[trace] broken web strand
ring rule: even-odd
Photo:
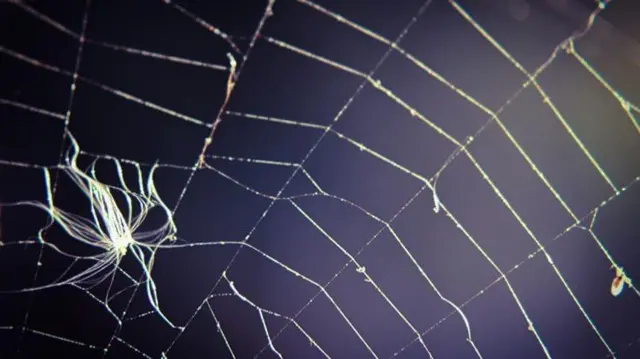
[[[227,282],[230,287],[233,291],[236,296],[253,307],[258,311],[264,331],[268,341],[268,344],[272,352],[276,355],[281,359],[283,359],[282,355],[275,347],[272,341],[271,337],[269,333],[268,327],[264,318],[263,309],[256,305],[251,301],[241,294],[236,288],[233,281],[230,281],[227,276],[226,271],[222,273],[223,277]]]
[[[579,227],[579,224],[585,221],[588,217],[597,212],[599,208],[603,208],[608,203],[619,195],[613,195],[613,196],[591,211],[576,223],[572,225],[555,237],[553,241],[557,240],[573,228]],[[502,280],[499,276],[496,280],[467,301],[461,307],[465,306],[488,289]],[[538,250],[531,254],[523,261],[519,264],[515,266],[505,274],[508,275],[528,260],[532,259],[537,254],[541,252]],[[223,160],[234,161],[239,161],[248,163],[252,163],[252,159],[238,158],[228,158],[228,157]],[[444,318],[422,334],[425,335],[429,332],[434,329],[451,315]],[[233,182],[242,186],[249,191],[256,191],[251,188],[244,185],[237,181]],[[623,188],[626,189],[640,180],[640,178],[636,178],[636,180]],[[290,166],[296,164],[284,163],[277,163],[273,165],[281,165]],[[255,160],[255,161],[263,164],[271,161]],[[230,244],[234,244],[234,242],[221,242],[222,245]],[[198,246],[197,244],[192,244],[185,246],[189,247]],[[364,273],[365,271],[360,266],[359,272]],[[200,245],[213,245],[213,243],[204,243]],[[263,194],[264,196],[271,197],[269,194]],[[401,351],[407,348],[411,343],[401,350]],[[277,334],[273,339],[277,338]],[[358,205],[352,204],[352,205],[356,206]],[[625,191],[621,191],[621,193]]]
[[[358,269],[359,273],[365,274],[366,278],[365,281],[372,284],[374,287],[401,317],[410,328],[417,334],[417,338],[420,338],[421,336],[410,323],[407,319],[382,291],[375,282],[363,269],[352,256],[341,247],[336,240],[325,231],[294,202],[290,200],[292,203],[305,217],[309,221],[317,228],[337,247],[350,258],[348,264],[354,262]],[[454,304],[443,296],[437,289],[433,283],[419,266],[417,262],[411,255],[407,248],[403,245],[400,239],[390,226],[376,216],[354,203],[342,198],[330,194],[325,191],[313,180],[314,186],[319,190],[321,195],[336,199],[353,206],[357,208],[373,219],[386,225],[387,226],[382,228],[388,228],[412,260],[412,261],[418,268],[422,275],[428,280],[430,284],[436,291],[440,297],[450,305],[456,308]],[[266,163],[270,161],[266,161],[238,158],[222,158],[224,159],[234,161]],[[253,189],[234,180],[231,180],[240,185],[247,190],[255,193]],[[462,312],[460,312],[466,325],[468,331],[470,330],[468,321]],[[471,340],[468,340],[474,347],[479,357],[481,357],[477,349]],[[364,150],[362,145],[358,143],[358,147]],[[272,198],[273,196],[261,194],[266,197]],[[210,168],[215,170],[212,166]],[[305,173],[307,172],[302,168]],[[299,166],[299,164],[294,165]]]
[[[273,15],[273,7],[276,0],[267,0],[267,4],[259,23],[256,28],[247,49],[243,55],[242,60],[238,66],[236,61],[231,53],[226,53],[230,64],[226,90],[224,99],[211,126],[211,130],[208,136],[205,138],[203,146],[180,194],[172,212],[173,214],[177,210],[197,170],[201,167],[208,148],[211,144],[217,128],[222,120],[222,115],[224,114],[234,88],[249,57],[262,30],[266,23],[267,19]],[[175,7],[185,14],[181,7]],[[204,22],[195,20],[202,25]],[[224,39],[228,38],[225,33]]]
[[[132,209],[128,211],[129,219],[127,223],[120,222],[120,227],[113,229],[108,233],[111,237],[115,236],[113,247],[120,259],[129,249],[140,264],[144,272],[147,296],[152,306],[162,318],[166,322],[173,328],[177,328],[162,312],[159,305],[156,286],[151,276],[151,272],[157,249],[166,241],[174,241],[177,230],[171,212],[158,195],[153,179],[154,171],[159,167],[154,163],[149,173],[145,188],[142,182],[142,174],[139,166],[135,167],[138,171],[138,183],[140,194],[147,203],[141,203],[141,212],[136,218],[132,218]],[[150,209],[158,204],[167,217],[167,222],[156,230],[140,233],[135,233],[136,229],[141,225]],[[119,163],[115,160],[119,179],[126,191],[130,193],[123,176],[123,172]],[[151,253],[147,261],[143,248],[149,249]],[[124,193],[127,202],[131,209],[131,198]],[[115,202],[113,202],[114,211],[121,215]],[[80,152],[78,146],[75,156]]]
[[[271,161],[265,161],[249,159],[237,158],[223,158],[226,160],[248,162],[252,162],[265,163]],[[238,182],[232,179],[229,179],[242,186],[249,191],[254,192],[256,191],[247,186],[245,186]],[[349,202],[349,204],[358,207],[368,215],[373,217],[373,215],[362,208],[353,203]],[[325,192],[315,184],[314,184],[316,187],[324,193],[321,194],[332,197],[336,197]],[[358,267],[358,273],[365,273],[364,267]],[[335,198],[347,203],[349,201],[338,197]],[[366,281],[375,284],[367,275]],[[264,194],[260,194],[266,197],[271,197],[270,195]],[[283,164],[277,163],[275,165],[281,165]],[[283,165],[292,165],[287,163]],[[375,218],[379,221],[381,220]],[[285,329],[283,328],[281,331]],[[269,163],[272,164],[274,163]]]
[[[495,121],[533,170],[573,219],[577,219],[575,213],[571,210],[524,150],[498,118],[498,114],[502,112],[522,91],[536,81],[536,77],[546,69],[556,57],[561,49],[565,49],[567,43],[573,44],[574,40],[580,38],[590,29],[599,13],[603,9],[602,6],[591,14],[583,31],[571,36],[556,47],[551,55],[532,75],[527,73],[528,79],[519,90],[514,93],[497,111],[493,112],[465,92],[448,81],[443,77],[395,44],[390,45],[409,60],[455,92],[490,116],[490,120],[473,136],[469,136],[465,146],[458,146],[451,157],[444,164],[434,177],[437,178],[442,170],[468,145],[490,124]],[[375,33],[354,23],[343,17],[307,0],[298,0],[301,2],[340,22],[353,28],[372,38],[385,44],[391,44],[390,41]],[[600,241],[593,232],[589,233],[613,265],[615,263]],[[504,49],[500,48],[500,52],[509,58],[510,62],[515,62],[519,70],[526,72],[522,66],[510,55]],[[601,78],[599,79],[619,101],[629,103],[622,98]],[[542,93],[545,103],[553,105],[546,95]],[[416,110],[410,109],[412,116],[417,117]],[[466,21],[474,21],[466,12]],[[493,46],[501,46],[491,38]],[[438,203],[437,194],[434,194],[434,203]],[[481,29],[480,25],[474,23],[474,27]],[[488,33],[484,32],[482,36],[489,37]],[[347,71],[353,73],[355,71]]]
[[[191,169],[185,184],[171,213],[175,213],[184,197],[189,186],[197,170],[203,167],[204,157],[208,148],[211,144],[217,127],[222,120],[222,115],[224,114],[236,83],[239,78],[243,68],[268,18],[273,15],[273,7],[276,0],[268,0],[265,10],[255,31],[238,68],[237,63],[231,52],[226,54],[230,64],[224,101],[219,109],[215,119],[211,126],[211,130],[207,138],[205,138],[203,147],[198,157],[196,162]],[[187,15],[200,24],[220,35],[221,33],[201,19],[195,16],[193,16],[182,7],[174,5],[175,8]],[[197,312],[188,320],[184,327],[181,328],[180,332],[174,339],[167,349],[163,351],[163,355],[169,351],[189,323],[194,319]],[[227,35],[223,33],[223,38],[228,39]],[[231,43],[233,48],[238,50],[232,42]],[[233,258],[239,253],[240,247]],[[219,283],[221,276],[215,284]],[[210,294],[215,290],[214,286]],[[171,2],[166,0],[167,4]]]
[[[128,100],[132,100],[152,109],[158,110],[185,120],[201,124],[201,122],[189,117],[150,102],[137,98],[126,93],[109,87],[96,81],[78,76],[77,71],[72,74],[74,81],[79,78],[90,84],[124,98]],[[192,65],[201,65],[202,63],[194,61],[182,61],[182,59],[175,57],[170,57],[160,54],[141,51],[133,51],[129,48],[108,44],[103,42],[95,41],[94,43],[119,50],[170,61],[174,61]],[[25,5],[23,8],[39,19],[48,23],[57,29],[73,37],[79,37],[63,26],[44,15]],[[16,53],[10,50],[0,47],[0,51],[35,65],[66,75],[70,75],[70,73],[53,66],[42,66],[43,64],[37,61]],[[151,284],[147,281],[147,290],[148,294],[155,293],[155,285]],[[208,27],[216,34],[225,38],[224,34],[212,27]],[[152,301],[157,308],[157,297],[154,295],[149,295]],[[117,339],[115,333],[120,329],[116,328],[116,331],[109,342],[108,349],[113,339]],[[177,6],[173,6],[180,10],[185,10]],[[78,38],[84,39],[84,33]],[[208,66],[219,69],[219,66]],[[85,18],[86,18],[88,10],[85,10]],[[155,250],[151,257],[151,261],[155,254]],[[207,24],[201,21],[201,25],[207,25]],[[123,314],[127,312],[126,307]],[[72,86],[73,90],[75,90],[75,86]],[[107,349],[104,353],[106,356]]]
[[[470,139],[472,140],[474,138],[471,137]],[[358,147],[362,149],[362,147],[360,146]]]
[[[374,282],[362,269],[363,268],[356,264],[360,273],[364,273],[366,277],[366,281],[373,284],[376,289],[410,328],[415,333],[420,335],[407,319]],[[295,202],[291,201],[292,204],[312,223],[346,255],[350,258],[350,262],[355,260],[351,255],[340,246],[336,240],[335,240],[312,220]],[[415,16],[410,23],[401,34],[398,41],[406,34],[410,25],[416,21],[417,16]],[[354,71],[352,72],[361,75],[365,78],[366,81],[370,81],[372,75],[366,75]],[[430,357],[433,357],[422,340],[420,338],[420,341],[423,347],[427,352]],[[376,67],[377,69],[384,59],[391,51],[387,51]],[[419,14],[426,9],[430,2],[426,2],[419,12]],[[322,59],[327,63],[332,64],[334,63],[330,60]],[[266,37],[267,41],[278,41],[271,38]],[[351,104],[351,101],[355,95],[350,98],[346,105]],[[307,54],[311,54],[301,49],[297,49],[298,51],[302,51]],[[327,133],[330,128],[328,126],[323,135]],[[345,110],[346,106],[345,106],[338,115],[338,116]],[[320,187],[315,183],[313,184],[318,188]],[[348,69],[347,67],[343,67],[343,69]],[[338,117],[334,121],[335,124]]]
[[[349,99],[333,120],[334,124],[339,119],[346,109],[352,102],[355,97],[367,82],[372,83],[375,87],[380,87],[380,82],[372,80],[372,76],[392,51],[392,47],[389,47],[388,49],[369,75],[364,74],[354,70],[350,72],[364,78],[364,80],[353,95]],[[349,71],[348,67],[336,63],[330,60],[325,59],[301,49],[292,47],[292,46],[272,38],[262,36],[269,42],[274,41],[280,45],[288,46],[297,52],[299,51],[303,54],[313,57],[332,66]],[[406,34],[411,26],[417,21],[417,17],[430,5],[431,1],[424,2],[424,4],[397,38],[396,42],[399,42]],[[377,285],[376,288],[380,294],[382,294],[386,301],[391,304],[394,309],[401,317],[406,324],[415,332],[417,331],[402,314],[390,301]],[[321,136],[308,152],[302,162],[303,163],[315,149],[329,131],[332,130],[333,124],[328,126]],[[422,340],[420,339],[421,344],[430,357],[432,356],[430,352]],[[284,185],[279,194],[287,185],[296,172],[295,172]],[[475,347],[469,336],[469,341],[473,346],[479,356],[481,356]],[[375,284],[368,275],[367,277],[367,281]],[[256,227],[258,223],[257,223],[249,234],[250,235]],[[330,239],[336,244],[338,244],[332,238]],[[464,317],[466,325],[468,325],[468,323]],[[266,211],[265,212],[261,218],[264,218]],[[346,254],[353,259],[347,252]],[[360,147],[361,151],[364,148]]]
[[[365,76],[366,80],[372,84],[376,88],[380,90],[393,100],[408,110],[413,116],[418,118],[427,124],[459,147],[462,147],[460,143],[449,135],[395,95],[388,89],[381,86],[380,80],[374,80],[369,76]],[[270,42],[287,49],[330,65],[341,70],[364,77],[362,73],[356,70],[352,70],[344,65],[332,61],[278,40],[270,38],[265,38]],[[528,328],[533,331],[537,338],[539,343],[549,358],[550,355],[546,348],[521,304],[515,293],[505,277],[505,281],[524,315],[527,320]],[[499,273],[503,274],[502,272],[475,241],[474,241],[465,230],[464,233],[484,255]],[[362,150],[365,148],[362,144],[352,141]],[[457,227],[462,228],[461,224],[456,221],[452,216],[450,216],[454,221]],[[471,342],[470,337],[467,341]],[[339,135],[340,139],[344,137]],[[433,190],[429,184],[430,189]],[[406,170],[410,173],[413,172]]]
[[[454,1],[450,1],[454,8],[469,22],[506,57],[521,71],[525,73],[549,106],[578,145],[608,184],[617,192],[618,190],[582,143],[569,126],[560,113],[537,83],[534,77],[530,74],[505,50],[461,7]],[[537,239],[507,202],[503,195],[497,191],[497,187],[493,184],[469,152],[465,148],[465,153],[481,172],[492,188],[513,214],[525,230],[540,247]],[[329,11],[306,0],[300,0],[305,3],[343,23],[346,23],[373,38],[387,43],[389,41],[370,31],[350,22],[339,15],[334,14]],[[610,353],[612,353],[611,349],[588,316],[562,276],[553,263],[551,258],[547,253],[547,259],[554,269],[576,304]],[[556,48],[553,55],[554,57],[560,47],[563,47],[566,42],[573,43],[573,39],[580,37],[590,28],[599,12],[605,8],[601,5],[600,8],[590,14],[587,25],[581,33],[574,35]],[[524,152],[510,134],[506,132],[508,136],[523,154]],[[605,249],[592,231],[592,236],[596,241],[602,250]],[[439,200],[434,191],[434,201],[436,205],[439,204]],[[506,130],[495,115],[491,117],[496,119],[499,123],[504,132]],[[612,263],[613,261],[609,254],[605,250],[605,254]],[[533,168],[537,169],[533,163],[527,157],[528,161]],[[537,172],[540,177],[544,178],[538,170]],[[575,219],[575,215],[569,210],[569,211]],[[477,101],[472,101],[472,103],[477,103]],[[411,111],[414,116],[415,112]],[[568,208],[565,203],[566,210]],[[552,188],[549,184],[548,187]]]
[[[570,43],[572,51],[567,51],[572,54],[577,55],[574,49],[574,41],[586,34],[592,26],[597,16],[606,4],[599,3],[600,7],[590,14],[586,26],[582,31],[571,36],[556,47],[550,57],[532,74],[528,74],[518,62],[501,47],[498,50],[511,61],[521,71],[527,73],[528,79],[496,112],[492,111],[468,94],[448,81],[442,76],[414,57],[396,44],[365,28],[308,0],[298,0],[301,2],[330,17],[374,39],[392,47],[410,61],[469,102],[490,116],[490,120],[476,132],[475,136],[469,136],[464,146],[458,146],[452,155],[434,176],[434,183],[446,166],[462,152],[487,126],[495,121],[537,175],[572,218],[577,221],[577,217],[561,197],[502,122],[498,116],[524,89],[536,81],[536,77],[548,67],[556,57],[561,49],[565,49]],[[600,76],[590,66],[584,59],[578,58],[585,68],[601,82],[621,103],[628,114],[632,116],[627,108],[638,108],[631,104],[619,94]],[[612,265],[618,266],[592,230],[589,233]],[[484,31],[465,11],[464,17],[468,21],[472,21],[475,28]],[[500,46],[489,34],[482,31],[483,36],[491,41],[493,46]],[[439,207],[439,199],[435,190],[433,194],[434,210]],[[553,105],[545,94],[541,92],[546,104]],[[412,116],[417,117],[416,110],[410,109]],[[557,110],[553,107],[554,114],[558,115]],[[538,92],[543,91],[538,85]],[[458,6],[457,10],[464,11]],[[347,71],[355,74],[354,70]],[[587,158],[591,155],[586,152]],[[585,148],[581,147],[584,153]]]
[[[203,147],[195,163],[191,169],[189,175],[174,207],[171,213],[175,213],[184,197],[189,186],[197,170],[200,169],[204,161],[204,157],[208,148],[211,144],[218,125],[222,120],[222,115],[226,112],[226,107],[231,96],[234,88],[257,40],[268,19],[273,16],[273,7],[276,0],[268,0],[263,14],[252,36],[247,49],[243,55],[242,61],[238,67],[235,59],[232,54],[227,53],[227,57],[230,62],[229,76],[227,82],[227,86],[224,100],[222,105],[219,109],[210,131],[209,135],[205,138]],[[163,355],[170,350],[186,327],[196,317],[197,313],[196,311],[187,321],[185,325],[163,353]],[[226,271],[242,249],[238,248],[225,270]],[[213,293],[223,276],[219,276],[214,286],[211,290],[209,294]],[[263,214],[262,219],[266,214],[266,210]]]
[[[372,83],[375,87],[380,87],[380,81],[372,81],[371,76],[375,70],[379,67],[391,51],[393,49],[390,47],[381,60],[376,66],[370,75],[363,76],[361,77],[365,77],[365,80]],[[376,285],[376,287],[383,296],[401,316],[405,323],[410,326],[413,331],[417,333],[417,332],[400,312],[380,290]],[[475,345],[471,339],[470,334],[468,322],[464,316],[464,315],[460,310],[460,314],[462,314],[469,333],[468,340],[474,348],[474,349],[479,357],[480,355]],[[412,20],[399,37],[397,41],[399,41],[407,32],[410,26],[417,20],[417,16],[413,16]],[[339,118],[341,114],[351,102],[355,96],[354,94],[347,103],[339,113],[334,120],[334,122]],[[305,158],[307,158],[310,154],[327,132],[326,130],[321,137],[311,150],[310,150]],[[418,15],[422,13],[426,9],[430,3],[428,0],[421,8]],[[424,343],[423,344],[422,339],[419,340],[431,358],[431,354]],[[367,281],[369,282],[373,282],[368,276]],[[326,60],[326,62],[335,64],[330,60]],[[362,84],[356,93],[357,94],[362,87]],[[298,51],[302,51],[309,54],[303,50],[298,49]],[[267,38],[268,41],[274,39]],[[288,184],[287,180],[284,187]],[[449,304],[454,304],[452,303],[448,301]],[[264,215],[260,218],[264,218]],[[419,339],[421,337],[418,335]],[[255,225],[254,228],[255,230]],[[405,250],[406,252],[406,247]],[[232,261],[233,263],[233,258]],[[442,299],[442,295],[441,296]]]
[[[94,282],[94,277],[98,276],[113,263],[117,261],[117,253],[107,251],[109,245],[96,240],[96,238],[101,238],[99,233],[95,228],[95,224],[81,217],[63,211],[54,207],[51,202],[47,205],[33,201],[2,204],[5,206],[17,206],[26,205],[40,208],[48,212],[52,223],[57,223],[73,238],[88,245],[104,250],[101,254],[84,257],[78,257],[61,250],[55,245],[45,240],[43,235],[44,229],[39,230],[37,243],[47,246],[51,248],[63,256],[74,259],[74,262],[55,280],[51,284],[40,286],[34,286],[24,289],[9,291],[3,291],[3,293],[24,292],[31,292],[73,283],[82,284],[89,284]],[[62,280],[70,270],[72,266],[76,263],[78,259],[85,259],[97,262],[88,269],[79,273],[68,279]],[[47,188],[47,196],[51,199],[52,187],[48,169],[44,168],[44,175]],[[36,243],[32,241],[22,241],[17,243],[25,244]],[[105,274],[108,276],[111,272]]]
[[[396,47],[398,46],[395,46],[398,50],[403,50],[399,48]],[[62,25],[57,24],[57,27],[59,27]],[[65,32],[69,32],[68,28]],[[461,91],[458,89],[456,89],[456,91]],[[165,60],[169,60],[167,59],[165,58]],[[51,21],[50,18],[49,21]],[[301,1],[304,2],[306,1]],[[402,52],[404,51],[400,51]]]
[[[153,182],[153,176],[157,164],[151,168],[145,189],[142,183],[142,172],[138,170],[139,195],[130,192],[124,181],[121,165],[117,164],[118,175],[125,189],[118,189],[127,201],[128,218],[124,217],[111,192],[112,188],[98,182],[96,178],[88,175],[78,168],[76,162],[80,151],[79,146],[74,137],[69,132],[67,136],[71,141],[72,153],[67,156],[64,170],[89,200],[93,222],[56,208],[54,204],[53,189],[48,168],[43,168],[46,188],[47,205],[37,202],[21,202],[16,205],[31,205],[46,210],[54,221],[60,225],[62,229],[74,239],[102,250],[102,254],[86,257],[97,262],[90,268],[68,279],[41,286],[20,290],[20,292],[41,290],[68,284],[83,284],[97,282],[106,279],[102,271],[107,270],[107,276],[113,275],[121,259],[129,248],[144,271],[147,295],[151,305],[168,325],[175,327],[169,319],[164,315],[159,306],[156,287],[151,274],[156,249],[166,241],[175,239],[176,228],[169,209],[160,198]],[[162,208],[167,216],[167,222],[158,229],[141,233],[134,233],[144,220],[148,212],[155,206]],[[132,203],[131,196],[135,199],[141,212],[133,218],[132,213],[135,208]],[[54,244],[47,244],[58,252],[69,257],[73,256],[58,249]],[[95,177],[95,160],[88,171]],[[144,253],[145,248],[151,251],[148,261]],[[39,240],[45,244],[44,238],[39,235]]]
[[[352,96],[347,101],[343,107],[334,118],[333,123],[337,121],[352,102],[355,97],[363,88],[366,83],[372,81],[372,75],[381,65],[391,52],[392,48],[389,48],[371,72],[360,85]],[[330,128],[329,126],[307,153],[302,161],[303,164],[310,156],[324,138]],[[245,242],[251,235],[276,201],[272,201],[245,238]],[[270,1],[258,28],[261,29],[267,17],[273,15],[272,10],[273,2]],[[281,194],[299,170],[295,169],[279,191],[277,197]],[[410,26],[417,20],[417,16],[414,16],[398,38],[397,42],[406,34]],[[370,347],[356,330],[352,327],[358,336],[373,356],[377,357]],[[420,9],[418,14],[422,13],[430,5],[431,1],[427,0]],[[231,266],[242,247],[234,254],[225,271]],[[184,188],[180,197],[181,199],[194,173],[193,170]],[[257,30],[252,39],[251,45],[259,36],[262,38]],[[222,276],[220,276],[211,291],[212,293],[219,283]],[[210,139],[205,140],[205,148],[210,143]],[[187,321],[187,325],[194,318],[195,314]],[[425,350],[431,355],[425,345],[423,345]],[[173,345],[174,341],[167,350]],[[199,156],[202,158],[203,154]]]
[[[475,298],[486,291],[489,288],[494,285],[502,279],[498,278],[491,284],[471,298],[467,302],[463,303],[463,307],[470,302]],[[595,213],[599,209],[604,207],[607,203],[603,202],[600,206],[593,210],[580,221],[584,221],[588,217]],[[573,226],[571,226],[554,238],[554,241],[558,239],[569,231]],[[444,318],[431,328],[422,334],[424,335],[434,328],[451,315]],[[637,177],[634,182],[624,187],[625,189],[629,187],[640,180],[640,177]],[[528,258],[524,260],[521,264],[530,259],[534,257],[537,252],[530,254]],[[611,201],[619,195],[614,195],[605,202]],[[229,244],[233,244],[233,242],[221,242],[222,245]],[[510,270],[508,274],[519,267],[517,264],[515,267]],[[201,245],[212,245],[215,243],[204,243]],[[190,247],[194,246],[193,244],[186,246]],[[405,347],[401,351],[407,348],[410,344]],[[119,337],[117,341],[122,341]],[[274,258],[267,258],[271,260]],[[576,222],[575,226],[578,225]]]

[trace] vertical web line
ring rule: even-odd
[[[68,129],[71,119],[72,109],[74,101],[79,70],[80,68],[83,50],[85,41],[85,37],[91,0],[86,0],[83,14],[80,37],[78,39],[78,47],[75,59],[74,66],[69,95],[66,111],[64,115],[64,121],[63,130],[58,159],[58,167],[62,166],[62,161],[67,135]],[[27,306],[17,342],[16,358],[19,358],[25,330],[29,321],[30,308],[36,294],[35,292],[30,292],[27,301]],[[39,274],[40,265],[44,253],[43,249],[44,245],[40,245],[38,251],[36,267],[31,281],[33,286],[36,282]],[[52,201],[55,196],[60,172],[58,169],[55,176],[52,189],[47,186],[46,190]],[[40,229],[38,237],[43,241],[48,230],[53,223],[52,219],[44,228]],[[30,11],[28,5],[24,4],[19,0],[12,0],[26,11]]]
[[[393,47],[389,46],[381,58],[363,81],[359,85],[352,96],[346,102],[333,119],[331,124],[327,126],[321,135],[311,147],[286,181],[269,204],[252,228],[245,237],[243,242],[247,241],[265,217],[275,203],[302,167],[339,119],[351,104],[355,98],[362,90],[366,84],[371,82],[373,74],[375,73],[393,51]],[[427,9],[433,0],[426,0],[426,1],[406,26],[396,40],[395,43],[399,42],[407,33],[412,25],[416,22],[418,17]],[[224,270],[223,274],[230,268],[243,247],[241,246],[236,251]],[[352,327],[363,343],[369,350],[372,355],[376,357],[374,352],[353,326]],[[209,294],[213,293],[223,278],[222,273],[216,281]],[[266,18],[270,14],[271,8],[269,5],[261,22],[261,26]],[[188,320],[184,327],[186,328],[195,317],[197,313],[196,311]],[[169,351],[178,339],[179,335],[174,339],[165,352]],[[260,35],[257,30],[252,39],[251,46]],[[205,140],[205,151],[207,143]],[[259,26],[258,31],[263,27]],[[189,182],[192,176],[191,174]],[[425,345],[425,349],[428,351]]]
[[[616,193],[620,193],[618,189],[611,181],[608,176],[593,157],[565,120],[563,116],[551,101],[542,88],[532,76],[513,56],[478,23],[472,17],[456,0],[449,0],[449,2],[460,15],[468,22],[505,57],[519,70],[529,78],[544,100],[564,126],[567,131],[600,174]],[[522,220],[520,216],[512,207],[510,203],[482,168],[471,153],[465,149],[464,152],[474,165],[483,175],[483,177],[503,203],[510,211],[529,236],[536,244],[540,250],[544,253],[547,260],[567,291],[570,296],[601,342],[612,356],[615,358],[614,352],[567,283],[566,280],[554,263],[550,255],[531,231],[526,223]],[[588,30],[598,14],[606,7],[601,3],[598,9],[591,14],[586,28],[581,32],[571,37],[565,43],[569,44],[572,39],[583,35]]]
[[[449,2],[458,13],[470,24],[495,48],[521,72],[530,79],[536,89],[539,93],[543,100],[549,107],[574,141],[601,176],[614,192],[618,191],[617,187],[608,176],[601,166],[577,135],[561,113],[532,75],[495,39],[479,24],[473,18],[456,0],[449,0]],[[599,13],[605,8],[602,2],[600,7],[590,15],[588,23],[585,29],[581,32],[573,36],[564,42],[567,44],[574,38],[579,37],[586,33]]]

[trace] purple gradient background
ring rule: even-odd
[[[468,148],[546,249],[600,331],[621,358],[640,358],[640,344],[628,346],[640,337],[640,301],[629,289],[616,299],[608,293],[614,272],[588,233],[576,229],[552,240],[573,222],[494,122]],[[438,178],[438,197],[504,272],[525,261],[507,277],[554,358],[605,359],[606,351],[542,254],[526,259],[537,247],[465,156],[458,156]],[[447,317],[423,337],[435,358],[475,358],[462,321],[433,291],[386,229],[364,248],[365,244],[384,227],[353,207],[327,197],[307,197],[294,201],[338,242],[356,258],[371,277],[421,333]],[[145,162],[192,166],[209,130],[119,98],[81,81],[77,86],[69,128],[85,151]],[[231,110],[329,126],[363,79],[258,40],[229,102]],[[27,327],[104,348],[117,325],[104,308],[78,289],[63,287],[33,294],[0,295],[0,325],[15,328],[0,331],[0,358],[100,358],[103,352],[20,330],[28,311]],[[399,45],[492,110],[497,110],[527,79],[442,0],[434,0]],[[640,139],[613,96],[572,58],[561,53],[538,81],[617,186],[628,184],[640,173]],[[87,43],[82,58],[79,74],[211,124],[222,104],[227,74],[118,52]],[[501,119],[579,218],[613,193],[531,86],[504,109]],[[427,188],[393,222],[391,226],[441,292],[458,306],[498,279],[498,273],[444,214],[434,215],[432,194]],[[86,37],[211,63],[226,64],[228,44],[161,1],[92,1]],[[453,145],[370,85],[366,85],[333,128],[425,177],[431,177],[455,149]],[[356,203],[387,222],[422,187],[422,183],[329,133],[303,166],[325,191]],[[459,1],[530,73],[546,60],[556,45],[585,23],[592,1],[529,2],[527,9],[514,0]],[[242,241],[270,203],[211,171],[198,171],[176,213],[179,237],[189,242]],[[296,1],[278,0],[262,33],[368,73],[388,48]],[[249,243],[320,284],[328,283],[349,259],[287,201],[277,201],[253,233]],[[351,264],[326,289],[380,358],[389,358],[401,349],[398,358],[423,358],[427,355],[403,321]],[[153,270],[162,309],[175,323],[184,323],[196,311],[238,248],[233,245],[160,251]],[[396,95],[459,140],[475,133],[489,117],[394,51],[373,75]],[[639,28],[630,15],[639,10],[629,1],[615,0],[576,47],[629,101],[640,104]],[[543,353],[502,280],[464,306],[474,340],[484,358],[543,358]],[[208,154],[299,163],[323,131],[226,116],[218,129]],[[227,273],[243,295],[261,307],[293,317],[319,290],[245,247]],[[62,122],[0,104],[0,159],[50,165],[57,162],[62,135]],[[17,6],[0,2],[0,45],[72,71],[78,42],[39,20]],[[68,100],[70,79],[0,54],[0,96],[64,114]],[[599,212],[594,231],[632,278],[639,278],[640,186],[635,185]],[[332,358],[368,358],[370,354],[322,293],[296,319]],[[237,358],[252,358],[268,344],[257,311],[235,296],[220,296],[209,300]],[[396,39],[424,1],[373,1],[317,2],[388,39]],[[181,5],[232,36],[250,36],[262,15],[265,2],[178,1]],[[225,358],[230,356],[206,306],[172,347],[168,358]],[[209,164],[250,187],[275,196],[294,168],[211,160]],[[155,359],[177,336],[156,314],[124,324],[118,336]],[[8,246],[0,249],[1,289],[30,286],[39,247]],[[0,165],[0,201],[44,200],[42,172]],[[9,242],[34,236],[47,217],[39,210],[27,208],[2,208],[2,241]],[[80,33],[84,1],[28,1],[32,7]],[[273,343],[285,357],[320,358],[319,354],[292,325]],[[184,170],[160,168],[155,183],[170,207],[174,206],[189,174]],[[52,281],[70,264],[45,248],[39,284]],[[130,315],[150,310],[145,292],[125,294],[111,304],[120,311],[132,296]],[[61,207],[80,210],[84,204],[64,180],[56,199]],[[282,193],[290,197],[315,190],[300,171]],[[108,358],[143,357],[116,340],[107,354]],[[51,229],[48,240],[79,250],[58,228]],[[270,333],[277,333],[288,322],[266,314]],[[139,274],[129,255],[122,265]],[[231,293],[224,280],[214,292]],[[259,358],[276,357],[266,348]],[[235,39],[243,50],[249,42]],[[109,178],[107,164],[99,169]]]

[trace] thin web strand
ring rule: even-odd
[[[598,212],[594,213],[594,214],[591,225],[590,225],[589,229],[591,229],[592,228],[595,221],[595,216],[597,213]],[[304,172],[304,168],[301,167],[301,171],[302,169]],[[616,196],[618,195],[617,193]]]
[[[619,94],[583,59],[576,53],[573,46],[574,41],[585,35],[593,25],[596,17],[602,9],[597,10],[590,14],[586,25],[582,32],[572,35],[556,47],[550,56],[528,79],[521,87],[498,111],[494,112],[474,98],[450,82],[443,76],[426,65],[396,44],[376,33],[351,21],[344,17],[308,0],[298,0],[299,2],[309,6],[323,14],[360,32],[369,37],[392,47],[410,61],[456,93],[464,99],[490,116],[489,122],[480,128],[474,135],[469,137],[467,142],[464,146],[458,147],[458,151],[449,159],[453,160],[458,155],[486,129],[487,125],[495,121],[534,172],[574,221],[578,219],[575,214],[542,172],[537,166],[499,118],[498,114],[502,112],[514,97],[518,96],[520,92],[532,84],[536,79],[552,62],[556,57],[561,49],[567,48],[567,52],[575,56],[602,84],[606,88],[620,101],[629,117],[636,123],[635,119],[630,111],[630,104]],[[594,233],[590,230],[589,233],[613,267],[620,268],[619,264],[615,261]],[[447,161],[436,175],[437,177],[451,161]],[[437,206],[439,202],[434,191],[434,201]],[[571,52],[566,45],[570,45]],[[304,54],[308,57],[313,55]]]

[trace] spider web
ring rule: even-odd
[[[3,29],[0,44],[2,152],[0,162],[1,244],[0,330],[2,357],[169,358],[194,357],[372,357],[377,358],[634,357],[639,342],[637,271],[637,220],[640,178],[638,104],[640,45],[622,29],[627,2],[426,1],[343,3],[283,0],[229,5],[148,0],[137,2],[75,1],[63,9],[47,2],[9,0],[0,4]],[[131,240],[94,235],[102,227],[121,233],[117,212],[142,218]],[[620,295],[612,296],[610,286],[617,274],[626,285]],[[74,232],[60,221],[62,211],[83,230]]]

